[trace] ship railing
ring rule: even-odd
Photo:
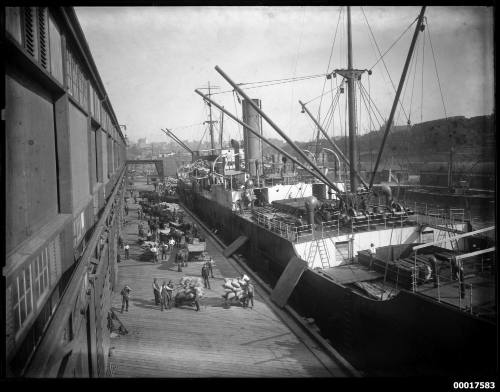
[[[460,309],[474,314],[473,298],[480,298],[483,303],[494,303],[495,299],[495,294],[494,290],[489,291],[490,297],[488,299],[488,291],[484,289],[486,281],[494,279],[495,273],[492,262],[495,258],[496,252],[495,247],[489,248],[465,254],[454,256],[461,267],[462,273],[459,273],[459,268],[452,266],[451,262],[439,264],[436,274],[429,265],[429,272],[426,276],[422,276],[415,265],[412,270],[412,291],[437,299],[438,302],[442,302],[454,305]],[[476,283],[466,282],[467,279],[476,277],[479,275],[485,278]],[[489,275],[485,274],[485,264],[490,266]],[[432,281],[432,286],[425,285]],[[456,285],[452,290],[447,288]],[[416,264],[417,251],[415,254],[415,262]],[[478,303],[477,308],[482,307]]]
[[[335,219],[337,220],[332,220],[323,222],[322,221],[320,226],[321,230],[321,237],[323,238],[328,236],[335,235],[339,236],[340,234],[340,219]]]
[[[443,208],[432,205],[425,203],[419,203],[415,202],[413,206],[415,213],[417,223],[426,223],[434,225],[444,225],[451,224],[464,223],[466,219],[465,214],[465,210],[458,208]]]
[[[312,226],[311,224],[308,224],[300,226],[296,226],[292,229],[295,235],[294,237],[295,237],[294,241],[297,242],[300,240],[311,240],[314,238],[313,233]]]
[[[260,225],[276,233],[285,238],[290,239],[294,231],[294,227],[290,224],[281,220],[281,219],[272,218],[258,211],[253,210],[252,215],[253,219]]]
[[[397,226],[404,227],[408,221],[408,215],[404,213],[400,213],[396,215],[389,215],[385,214],[381,215],[371,215],[359,216],[354,219],[351,219],[351,229],[353,233],[364,230],[371,230],[377,227],[382,227],[385,229],[389,228],[393,228]]]

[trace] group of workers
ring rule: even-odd
[[[161,307],[161,311],[166,310],[171,308],[174,300],[173,296],[174,286],[171,279],[168,283],[165,281],[160,285],[157,278],[154,278],[152,286],[153,290],[155,304]],[[161,250],[161,256],[162,260],[166,259],[168,250],[173,250],[178,243],[171,234],[167,242],[162,241],[159,245],[157,236],[157,241],[151,244],[149,249],[153,257],[153,263],[158,263],[158,254]],[[213,271],[214,263],[213,258],[209,257],[207,252],[203,252],[202,256],[205,261],[202,266],[201,274],[205,288],[211,289],[209,278],[215,278]],[[248,306],[249,302],[253,308],[253,300],[254,288],[245,274],[241,278],[248,282],[244,288],[245,292],[245,299],[244,306]],[[122,301],[121,312],[128,311],[129,305],[129,301],[132,289],[126,284],[121,291]],[[179,272],[183,272],[181,266],[187,259],[185,252],[181,250],[176,256],[176,261],[179,267]],[[157,220],[152,219],[148,220],[149,230],[148,234],[158,233],[159,226]],[[124,243],[120,236],[121,242],[120,246],[124,248],[125,259],[129,258],[130,244]],[[198,228],[194,225],[189,227],[188,234],[194,237],[200,234]],[[138,233],[140,237],[144,237],[144,229],[143,222],[138,222]],[[138,212],[138,216],[139,220],[147,218],[143,210],[140,206]],[[199,298],[196,296],[193,301],[198,311],[199,309]],[[126,201],[125,206],[125,214],[128,214],[129,209]],[[180,217],[183,215],[177,214],[174,209],[174,213]]]
[[[155,299],[155,304],[161,306],[161,311],[169,309],[172,307],[173,297],[173,292],[174,288],[172,280],[169,280],[168,285],[165,280],[160,287],[157,280],[158,279],[154,278],[152,286]]]

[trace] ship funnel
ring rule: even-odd
[[[239,152],[240,146],[238,141],[233,139],[231,139],[231,146],[233,147],[235,155],[235,170],[238,171],[240,170],[240,159]]]
[[[246,167],[251,177],[255,177],[258,175],[257,162],[262,162],[262,141],[245,127],[244,132],[245,157],[246,163]],[[249,100],[242,100],[242,108],[243,122],[249,125],[261,135],[262,135],[262,117],[251,105]],[[261,108],[261,101],[258,99],[252,99],[253,103],[258,107]]]

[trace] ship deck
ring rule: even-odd
[[[495,283],[492,277],[491,271],[480,271],[466,270],[465,281],[465,294],[464,298],[460,298],[460,287],[458,281],[451,279],[449,267],[442,267],[440,274],[442,281],[438,288],[434,287],[434,282],[426,282],[418,286],[416,293],[426,296],[436,301],[453,306],[463,311],[490,318],[493,317],[496,308],[495,295]],[[396,291],[399,289],[394,282],[388,280],[384,283],[384,274],[370,269],[362,264],[352,263],[327,269],[321,271],[321,273],[338,283],[344,285],[350,285],[360,282],[369,282],[387,291]]]
[[[345,372],[332,360],[324,355],[318,355],[318,350],[305,334],[301,336],[282,321],[268,304],[257,284],[256,289],[255,306],[251,309],[238,306],[223,307],[222,292],[223,277],[237,277],[240,272],[230,263],[207,235],[207,250],[215,262],[214,279],[210,279],[211,290],[205,290],[205,295],[200,301],[200,312],[188,306],[161,311],[154,303],[152,288],[153,279],[178,281],[183,275],[200,276],[201,262],[191,261],[179,273],[174,265],[175,251],[169,253],[167,259],[154,264],[150,261],[141,261],[142,250],[137,244],[137,205],[129,204],[130,208],[123,234],[125,242],[130,244],[130,258],[119,263],[118,281],[119,288],[129,285],[132,289],[129,312],[120,313],[121,297],[115,292],[113,299],[113,309],[129,332],[125,335],[119,335],[111,339],[111,349],[110,368],[112,377],[178,377],[182,378],[205,377],[321,377],[346,376]]]

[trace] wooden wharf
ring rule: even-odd
[[[152,286],[153,278],[157,278],[160,283],[171,280],[176,284],[182,276],[201,276],[202,261],[189,261],[180,273],[174,260],[177,249],[169,250],[166,260],[161,260],[161,251],[158,264],[143,258],[141,247],[137,244],[137,205],[129,203],[130,207],[123,233],[124,241],[130,245],[130,258],[119,263],[118,281],[119,287],[113,298],[113,310],[128,331],[125,335],[112,335],[109,376],[114,377],[209,378],[236,377],[342,377],[349,374],[334,361],[324,354],[318,356],[318,349],[307,335],[298,333],[296,329],[287,326],[262,297],[266,294],[256,285],[255,306],[251,309],[233,305],[228,308],[223,306],[223,278],[232,278],[240,275],[206,232],[207,251],[215,261],[214,278],[210,279],[211,289],[205,289],[205,295],[200,301],[200,312],[189,306],[174,307],[163,311],[154,302]],[[120,313],[121,304],[120,288],[126,285],[133,289],[128,312]],[[189,216],[184,219],[190,221]]]

